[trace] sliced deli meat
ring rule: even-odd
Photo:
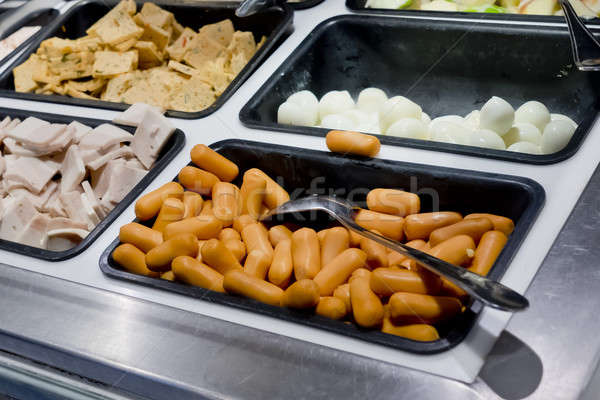
[[[29,223],[38,213],[31,201],[26,197],[21,197],[17,199],[12,199],[4,203],[4,214],[2,220],[0,220],[0,239],[14,241],[28,225]]]
[[[152,111],[157,114],[162,115],[166,111],[160,107],[147,104],[143,103],[135,103],[126,110],[113,118],[112,122],[118,124],[135,127],[139,126],[144,119],[146,111]]]
[[[61,174],[60,188],[61,194],[75,190],[80,185],[86,174],[86,170],[79,151],[79,147],[75,145],[69,147],[69,149],[66,154],[60,170]]]
[[[17,238],[18,243],[40,248],[45,248],[48,240],[47,232],[48,224],[50,220],[49,215],[39,213],[33,217]]]
[[[108,148],[119,143],[131,141],[132,137],[130,133],[113,125],[107,124],[102,124],[94,129],[90,134],[86,135],[80,140],[79,144],[82,149],[106,150]]]
[[[167,118],[151,110],[147,110],[144,115],[142,122],[137,128],[130,146],[136,156],[147,169],[151,167],[165,144],[176,128]]]
[[[49,161],[34,157],[19,157],[12,159],[7,159],[7,163],[6,170],[4,174],[4,178],[17,182],[21,184],[35,194],[39,194],[53,176],[57,173],[58,169],[54,162]]]

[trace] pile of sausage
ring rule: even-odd
[[[289,200],[289,193],[263,172],[255,168],[245,171],[240,188],[231,183],[238,175],[238,166],[205,145],[196,145],[191,152],[192,166],[186,166],[180,171],[177,182],[170,182],[140,198],[134,207],[138,221],[123,226],[120,231],[120,244],[112,254],[113,260],[129,272],[188,284],[232,295],[247,297],[270,305],[300,309],[312,309],[318,315],[334,319],[351,321],[364,328],[378,329],[386,333],[423,341],[440,339],[435,325],[449,320],[463,311],[466,293],[451,283],[431,273],[411,260],[373,241],[337,226],[317,232],[311,228],[288,225],[267,226],[258,221],[261,215]],[[370,191],[367,197],[368,208],[357,212],[356,220],[361,226],[456,265],[485,276],[490,270],[514,228],[513,221],[506,217],[489,214],[473,214],[465,216],[455,212],[436,212],[420,213],[420,200],[417,195],[399,190],[378,188]]]

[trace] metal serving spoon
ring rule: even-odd
[[[574,62],[578,69],[582,71],[600,71],[600,44],[591,31],[587,28],[582,20],[577,14],[568,0],[559,0],[562,9],[568,26]]]
[[[491,307],[507,311],[520,311],[526,309],[529,305],[528,299],[511,289],[499,283],[451,264],[405,245],[389,239],[365,229],[354,221],[355,213],[359,208],[342,199],[324,196],[312,196],[287,202],[265,214],[261,219],[263,221],[268,220],[277,215],[318,210],[326,212],[345,227],[361,235],[377,242],[414,260],[432,272],[446,278],[483,303]]]
[[[237,17],[246,17],[252,15],[269,8],[275,6],[280,2],[277,0],[243,0],[236,9],[235,13]]]

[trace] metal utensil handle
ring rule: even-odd
[[[260,12],[267,9],[285,2],[285,0],[243,0],[236,9],[235,13],[237,17],[246,17]]]
[[[16,9],[8,12],[0,18],[0,39],[5,38],[8,34],[12,33],[11,31],[19,27],[18,25],[24,23],[24,19],[36,11],[46,9],[53,8],[62,2],[59,0],[33,0],[28,2]]]
[[[344,216],[339,216],[339,221],[347,228],[361,235],[377,242],[414,260],[427,269],[436,274],[444,277],[487,305],[491,307],[507,311],[518,311],[525,310],[529,305],[528,299],[511,289],[497,282],[446,262],[418,250],[394,241],[365,229],[351,220]]]
[[[586,70],[600,70],[600,44],[591,31],[586,26],[576,12],[568,0],[559,0],[561,6],[570,32],[570,38],[574,60],[579,69]]]

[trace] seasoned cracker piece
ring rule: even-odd
[[[214,103],[216,99],[216,95],[209,85],[202,81],[199,76],[192,76],[189,80],[178,89],[173,91],[169,100],[169,108],[182,111],[191,112],[196,112],[207,108]]]
[[[106,89],[101,96],[101,100],[116,102],[122,102],[121,98],[122,98],[123,93],[131,87],[133,82],[139,79],[139,72],[137,71],[132,72],[116,76],[110,79],[107,83]]]
[[[56,85],[60,84],[60,78],[57,76],[51,73],[48,60],[40,58],[38,60],[34,66],[32,76],[33,80],[37,82],[46,84],[51,83]]]
[[[199,70],[198,77],[200,80],[211,86],[214,90],[217,96],[221,95],[226,89],[231,81],[230,76],[225,72],[224,68],[224,64],[222,59],[218,59],[218,60],[205,63]]]
[[[169,12],[150,2],[145,2],[140,12],[144,19],[150,23],[165,29],[170,26],[174,19],[173,13]]]
[[[93,65],[93,74],[94,78],[108,78],[129,72],[137,68],[138,60],[138,52],[134,50],[123,53],[108,51],[102,51],[96,52],[96,59]]]
[[[171,41],[176,41],[183,32],[185,28],[185,27],[180,24],[174,19],[172,25],[171,25],[173,29]]]
[[[192,40],[183,58],[185,62],[195,68],[201,68],[203,64],[216,59],[224,55],[227,48],[218,42],[206,36],[198,34]]]
[[[137,24],[143,29],[143,33],[139,40],[144,41],[150,41],[155,43],[157,47],[161,52],[165,50],[170,40],[170,33],[166,30],[157,25],[150,23],[145,17],[140,14],[137,14],[134,19]]]
[[[124,11],[119,11],[113,14],[112,11],[91,27],[87,32],[88,34],[97,36],[101,39],[103,43],[113,46],[132,38],[139,38],[143,33],[143,29],[138,26],[133,19],[130,14]]]
[[[144,41],[138,41],[134,47],[138,52],[139,56],[139,65],[140,69],[146,69],[162,65],[163,59],[162,54],[158,50],[154,42]]]
[[[154,68],[147,71],[147,80],[153,97],[157,100],[151,104],[160,106],[164,108],[168,108],[168,100],[173,90],[175,90],[183,84],[187,80],[182,76],[166,68]]]
[[[106,33],[107,27],[116,26],[115,21],[120,21],[127,16],[131,17],[136,11],[136,5],[134,0],[124,0],[119,3],[105,15],[90,27],[86,32],[88,35],[100,37],[102,39],[104,34]],[[122,39],[115,42],[118,43],[127,39]],[[104,44],[109,42],[103,40]]]
[[[94,92],[99,90],[103,88],[106,84],[107,80],[103,78],[93,78],[93,79],[82,81],[76,81],[72,80],[67,82],[68,86],[76,90],[83,92]]]
[[[71,53],[58,57],[53,57],[49,58],[48,67],[50,73],[60,81],[64,80],[84,78],[92,75],[92,68],[94,64],[94,53],[90,52],[79,52],[77,53]]]
[[[67,84],[66,87],[67,88],[66,93],[67,95],[72,97],[75,98],[91,100],[96,100],[98,99],[78,90],[70,86],[70,84]]]
[[[168,67],[173,70],[189,76],[193,75],[198,74],[199,71],[196,69],[183,64],[173,60],[168,61]]]
[[[154,93],[153,89],[147,79],[142,79],[137,81],[121,95],[121,102],[128,104],[132,104],[140,102],[145,102],[155,106],[164,107],[164,101],[160,94]]]
[[[261,38],[261,39],[256,45],[256,51],[258,51],[265,43],[267,39],[267,37],[263,35]]]
[[[239,53],[243,53],[247,60],[250,60],[256,51],[256,44],[252,32],[248,32],[236,31],[233,35],[232,39],[227,48],[227,51],[231,54]]]
[[[124,52],[132,48],[137,42],[137,38],[131,38],[122,42],[112,46],[116,51],[120,52]]]
[[[32,54],[27,61],[13,69],[15,91],[20,92],[26,93],[34,91],[39,86],[33,78],[33,74],[39,59],[37,55]]]
[[[232,55],[229,66],[229,71],[227,72],[230,72],[235,75],[239,74],[240,71],[244,68],[248,61],[245,56],[243,52],[239,52]]]
[[[232,22],[228,19],[212,24],[204,25],[199,31],[199,35],[210,38],[221,44],[222,46],[227,47],[231,41],[233,37],[235,30]]]
[[[186,51],[193,38],[197,35],[192,29],[186,27],[179,36],[170,46],[166,48],[167,53],[168,53],[170,58],[176,61],[182,61]]]

